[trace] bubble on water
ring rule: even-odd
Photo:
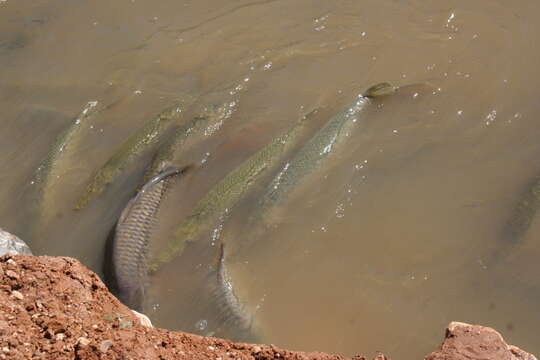
[[[220,239],[223,228],[223,224],[225,219],[225,216],[221,216],[219,220],[220,222],[218,226],[213,230],[211,238],[211,245],[214,246],[215,246],[216,242]]]
[[[485,122],[486,126],[489,126],[495,120],[497,116],[497,112],[496,110],[492,110],[486,117],[486,121]]]
[[[201,164],[203,164],[207,162],[211,154],[210,152],[206,152],[203,158],[202,160],[201,158]]]
[[[207,329],[208,325],[208,321],[204,319],[200,319],[202,320],[198,320],[195,324],[195,328],[200,331],[203,331]]]
[[[338,218],[343,218],[345,215],[345,207],[343,203],[339,203],[337,206],[335,211],[337,219]]]

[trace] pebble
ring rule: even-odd
[[[255,353],[256,354],[261,352],[262,350],[260,346],[254,346],[253,349],[253,353]]]
[[[102,353],[106,353],[111,346],[113,345],[113,341],[111,340],[105,340],[101,342],[99,348]]]
[[[89,345],[91,341],[87,338],[83,337],[79,337],[81,338],[78,338],[77,343],[83,346],[85,346]]]
[[[56,333],[56,337],[55,335],[57,341],[61,341],[64,340],[65,336],[65,334],[63,333],[58,333],[57,335]]]
[[[149,327],[153,327],[153,326],[149,318],[145,315],[134,310],[131,311],[137,316],[141,325]]]
[[[24,298],[23,294],[22,294],[18,291],[14,290],[11,292],[11,296],[12,295],[16,298],[20,300],[22,300]]]
[[[14,279],[19,279],[19,277],[14,271],[10,270],[6,270],[5,272],[5,276],[6,275],[11,278]]]

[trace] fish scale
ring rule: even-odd
[[[120,300],[133,309],[140,309],[143,301],[147,266],[146,260],[148,243],[162,199],[166,192],[172,176],[182,173],[187,169],[168,168],[145,184],[141,190],[127,205],[121,215],[115,230],[115,236],[113,246],[113,257],[114,269]]]

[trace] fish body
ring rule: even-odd
[[[169,180],[173,176],[184,173],[187,169],[168,168],[147,182],[133,199],[131,199],[123,211],[116,226],[112,249],[112,257],[114,273],[120,300],[133,309],[140,310],[144,299],[145,283],[147,271],[147,264],[146,260],[148,248],[148,242],[151,235],[152,228],[163,197],[167,189]]]
[[[54,207],[55,197],[55,188],[59,180],[64,174],[69,165],[70,156],[78,145],[84,131],[88,129],[88,120],[97,113],[97,101],[92,101],[87,103],[81,112],[70,125],[61,133],[56,138],[49,152],[39,165],[30,183],[37,189],[40,217],[40,223],[44,224],[48,222],[51,216],[50,213]]]
[[[110,183],[111,183],[122,173],[124,169],[152,145],[156,143],[163,134],[174,122],[181,114],[181,105],[176,105],[168,109],[149,121],[140,129],[133,134],[120,146],[112,157],[94,174],[83,195],[79,200],[75,209],[82,209],[96,196],[102,193]]]
[[[283,200],[293,187],[307,175],[311,173],[320,166],[323,161],[332,154],[337,147],[343,146],[359,119],[358,117],[362,112],[370,103],[372,98],[390,94],[394,92],[395,88],[387,83],[381,83],[371,87],[362,94],[358,95],[356,99],[343,110],[334,116],[303,146],[298,151],[289,162],[286,163],[282,170],[272,181],[267,191],[263,196],[261,209],[266,209]]]
[[[188,142],[194,142],[203,137],[212,135],[222,125],[225,120],[231,116],[234,109],[232,109],[229,102],[223,104],[214,106],[207,106],[187,123],[175,128],[172,134],[162,146],[158,150],[154,156],[152,161],[144,176],[146,180],[157,174],[164,169],[173,165],[178,156],[179,152],[189,146]]]
[[[275,138],[267,145],[246,160],[239,166],[233,170],[221,181],[216,185],[198,202],[193,211],[179,226],[165,250],[160,253],[150,266],[152,271],[156,271],[162,265],[169,262],[182,251],[187,242],[195,240],[201,233],[212,225],[238,202],[257,180],[277,166],[284,156],[295,143],[296,138],[301,135],[306,121],[314,111],[300,119],[287,133]]]
[[[519,202],[510,220],[506,226],[506,237],[513,243],[517,243],[521,242],[526,233],[529,229],[540,207],[540,176],[537,176],[526,189]]]
[[[239,101],[236,97],[248,88],[243,80],[242,83],[232,86],[228,86],[223,89],[213,90],[203,96],[199,96],[200,100],[195,103],[190,111],[191,119],[186,123],[175,128],[172,134],[158,150],[154,156],[152,161],[145,174],[145,181],[155,175],[165,168],[172,166],[179,161],[180,154],[184,151],[204,138],[214,135],[223,125],[230,118],[231,118],[237,109]]]
[[[250,336],[253,334],[251,334],[253,319],[252,315],[246,307],[241,303],[234,290],[232,281],[229,276],[226,268],[224,243],[220,247],[219,258],[217,268],[217,289],[214,295],[216,299],[223,326],[231,327],[235,332]]]

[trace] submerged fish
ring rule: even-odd
[[[82,209],[89,203],[91,199],[104,191],[107,186],[111,183],[122,173],[125,168],[152,145],[156,143],[164,132],[173,124],[175,119],[179,118],[181,113],[181,105],[176,105],[168,109],[149,121],[140,129],[133,134],[119,147],[115,153],[94,175],[87,187],[85,192],[76,205],[76,209]]]
[[[172,166],[174,161],[178,161],[178,153],[186,148],[188,141],[195,142],[204,136],[210,136],[222,125],[223,121],[230,117],[234,109],[231,106],[231,102],[227,102],[220,105],[205,106],[202,110],[187,123],[176,128],[173,133],[155,154],[151,163],[145,175],[145,179],[148,179],[155,175],[165,168]]]
[[[340,112],[332,117],[305,145],[301,147],[291,160],[287,162],[282,170],[272,181],[266,193],[263,197],[261,209],[263,210],[270,207],[284,199],[293,187],[307,175],[311,173],[338,147],[342,146],[358,120],[358,116],[366,107],[370,103],[372,98],[391,94],[396,91],[396,88],[388,83],[380,83],[369,88],[362,94],[358,95],[357,99]]]
[[[146,260],[148,243],[153,225],[163,197],[168,187],[170,177],[185,173],[188,167],[181,168],[183,169],[171,168],[165,170],[146,183],[134,198],[130,200],[121,215],[115,229],[115,235],[112,248],[112,262],[120,300],[129,307],[137,310],[141,309],[144,298],[147,264]]]
[[[225,266],[225,253],[224,244],[222,243],[220,247],[219,258],[217,266],[217,285],[214,297],[215,297],[221,318],[222,324],[226,327],[230,327],[236,334],[240,333],[244,339],[244,337],[253,337],[251,333],[253,320],[252,316],[248,310],[239,300],[235,293],[231,279],[230,279]]]
[[[88,119],[97,113],[97,101],[92,101],[87,103],[81,112],[71,124],[71,125],[58,135],[49,152],[40,164],[35,173],[31,183],[37,190],[40,215],[40,223],[45,224],[50,218],[50,212],[54,207],[55,198],[53,188],[62,176],[66,170],[70,155],[77,146],[82,138],[83,132],[89,128],[88,123]]]
[[[253,155],[232,171],[220,182],[216,185],[199,201],[191,215],[186,218],[175,232],[173,237],[164,251],[159,254],[156,259],[151,262],[150,269],[155,272],[162,265],[169,262],[180,253],[181,253],[187,242],[195,240],[204,230],[208,230],[216,221],[235,205],[257,180],[277,166],[291,147],[295,145],[295,141],[301,134],[307,119],[318,110],[315,110],[304,116],[286,133],[273,139],[270,143]]]
[[[540,207],[540,175],[535,177],[521,197],[521,199],[518,204],[511,219],[507,224],[505,229],[506,235],[510,242],[517,244],[521,241],[530,227]]]

